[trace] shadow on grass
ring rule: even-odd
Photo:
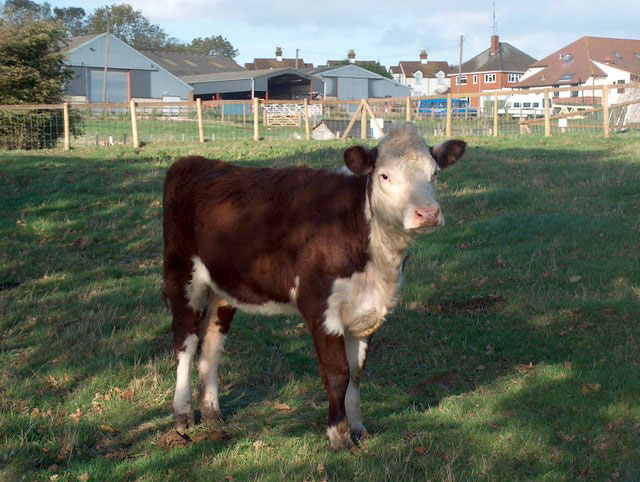
[[[472,148],[460,164],[442,174],[442,203],[449,227],[420,241],[412,251],[405,300],[374,339],[363,387],[365,421],[374,436],[354,460],[340,465],[340,454],[327,458],[326,470],[340,478],[350,476],[366,463],[375,475],[384,473],[392,459],[411,474],[472,474],[469,464],[483,476],[606,478],[617,472],[637,474],[638,440],[634,408],[640,391],[637,352],[640,334],[631,317],[640,307],[632,289],[640,274],[625,249],[636,241],[629,209],[638,197],[608,199],[611,179],[625,179],[624,187],[631,193],[639,178],[625,161],[612,168],[605,150]],[[59,463],[72,473],[122,479],[147,473],[176,477],[222,477],[229,472],[238,480],[276,474],[294,478],[316,471],[317,461],[276,461],[251,444],[263,435],[290,449],[317,455],[327,411],[309,336],[292,334],[287,320],[237,315],[222,363],[223,392],[221,404],[229,420],[230,440],[206,440],[166,453],[157,448],[158,435],[169,428],[173,372],[168,313],[161,307],[161,189],[167,161],[102,161],[60,156],[54,160],[40,159],[30,165],[19,158],[0,165],[1,183],[8,188],[2,199],[0,283],[21,283],[0,293],[3,376],[0,386],[4,394],[2,432],[16,435],[34,430],[33,445],[15,445],[18,459],[4,465],[10,470],[44,471],[55,462],[67,440],[75,438],[76,452]],[[308,153],[251,160],[248,164],[340,166],[343,147],[333,145]],[[135,387],[133,402],[103,400],[111,387]],[[292,410],[283,416],[265,402],[284,397],[292,399]],[[32,408],[55,409],[52,422],[34,422]],[[222,466],[215,457],[239,458],[245,461],[232,468]],[[86,418],[73,425],[67,419],[78,407]],[[102,395],[103,415],[94,406],[96,392]],[[500,300],[475,310],[478,300]],[[100,431],[100,424],[113,426],[117,433]],[[310,438],[311,449],[296,445]]]

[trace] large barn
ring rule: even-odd
[[[66,84],[65,95],[74,102],[123,102],[131,99],[140,100],[186,100],[192,97],[193,87],[151,59],[111,34],[102,34],[74,37],[68,40],[67,65],[71,67],[74,77]],[[105,87],[105,63],[107,72],[107,81]]]
[[[330,99],[347,100],[359,100],[365,98],[405,97],[410,95],[410,88],[402,85],[395,81],[355,65],[342,65],[338,66],[323,66],[303,71],[324,82],[323,97]]]

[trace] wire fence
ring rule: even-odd
[[[448,94],[438,96],[356,100],[346,101],[331,99],[312,101],[302,100],[224,100],[204,101],[101,103],[38,105],[0,105],[0,149],[41,149],[124,145],[138,147],[150,144],[182,144],[240,140],[277,140],[367,138],[379,138],[392,125],[404,122],[415,122],[428,137],[518,136],[527,135],[560,136],[640,134],[640,82],[605,86],[574,87],[486,92],[471,94]]]

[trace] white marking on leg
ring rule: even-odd
[[[353,443],[351,439],[350,435],[346,421],[344,421],[339,424],[334,426],[329,426],[327,429],[326,434],[330,441],[330,448],[334,450],[338,450],[347,449],[353,447]]]
[[[208,319],[205,326],[205,330],[198,367],[200,380],[202,384],[202,392],[200,395],[201,410],[212,411],[210,410],[219,411],[218,382],[218,372],[219,358],[224,346],[226,337],[220,330],[220,326],[216,323],[218,320],[217,311],[220,306],[225,306],[228,304],[221,300],[215,295],[211,293],[210,298]]]
[[[359,433],[366,431],[362,421],[362,417],[360,405],[360,378],[362,374],[364,363],[366,359],[367,349],[368,344],[366,338],[357,338],[346,332],[345,337],[345,346],[350,372],[350,378],[345,398],[345,407],[347,416],[352,432]]]
[[[191,412],[192,408],[191,375],[191,363],[197,347],[198,340],[198,336],[194,334],[189,334],[184,342],[184,350],[178,352],[177,359],[178,357],[176,386],[174,398],[174,414],[179,415],[186,414]]]

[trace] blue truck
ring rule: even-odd
[[[446,117],[447,105],[447,98],[436,98],[434,99],[425,99],[419,101],[418,113],[419,115],[435,117]],[[454,98],[452,101],[452,116],[469,116],[473,117],[477,116],[477,109],[469,107],[469,103],[467,99],[460,99]]]

